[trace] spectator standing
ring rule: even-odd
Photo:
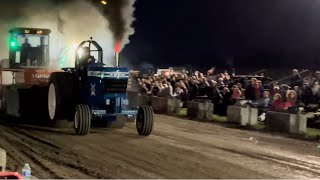
[[[231,104],[235,104],[237,101],[238,100],[240,99],[242,95],[241,90],[237,87],[239,86],[234,85],[232,88],[231,103]]]
[[[219,90],[223,90],[224,88],[223,78],[221,77],[220,78],[219,77],[217,81],[217,85],[219,89]]]
[[[292,76],[290,86],[292,87],[297,86],[301,87],[302,83],[302,78],[298,70],[297,69],[293,69],[292,72]]]
[[[245,91],[246,95],[245,93],[246,99],[254,101],[257,99],[256,96],[256,88],[254,87],[257,82],[255,81],[258,81],[254,78],[252,78],[249,82],[249,83]]]
[[[257,90],[257,93],[259,93],[255,95],[258,96],[256,98],[258,99],[262,97],[264,91],[262,81],[261,80],[257,80],[257,88],[256,86]]]
[[[222,95],[217,87],[218,86],[213,86],[212,89],[212,100],[215,105],[222,103],[223,96]]]
[[[199,92],[199,88],[197,84],[195,79],[191,79],[189,83],[190,84],[189,87],[190,87],[189,90],[189,100],[192,101],[197,95],[198,97]]]
[[[145,83],[141,82],[139,92],[142,94],[148,94],[148,89]]]
[[[308,105],[309,104],[313,102],[313,96],[314,98],[312,90],[308,83],[305,83],[302,88],[301,97],[301,102],[303,102],[307,107]]]
[[[310,72],[308,76],[308,77],[305,78],[306,82],[311,86],[309,87],[313,87],[315,82],[315,79],[312,72]]]
[[[152,84],[152,86],[151,91],[154,96],[155,96],[159,95],[157,94],[160,93],[160,85],[158,81],[156,81],[156,82]]]
[[[227,115],[227,107],[232,104],[231,99],[231,94],[230,90],[226,87],[223,88],[222,96],[221,111],[221,115]]]

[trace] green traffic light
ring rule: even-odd
[[[11,47],[15,47],[16,45],[16,41],[15,43],[14,41],[10,43]]]

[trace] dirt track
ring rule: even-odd
[[[39,128],[28,126],[11,127],[0,125],[0,146],[7,150],[8,156],[8,169],[13,170],[19,170],[24,162],[30,163],[34,175],[39,178],[266,178],[320,178],[320,149],[316,149],[317,143],[290,139],[284,137],[267,135],[262,133],[226,128],[219,126],[157,115],[154,132],[151,136],[145,138],[137,136],[134,125],[128,124],[124,129],[118,130],[93,129],[90,135],[83,137],[74,136],[72,129],[61,129]]]

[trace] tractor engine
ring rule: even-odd
[[[102,67],[93,67],[88,69],[88,77],[86,86],[89,87],[87,92],[82,92],[84,96],[82,97],[87,97],[86,103],[93,105],[92,110],[94,115],[101,116],[104,114],[108,114],[108,116],[111,116],[122,113],[123,108],[128,105],[128,101],[126,97],[126,93],[129,75],[128,69],[124,68]]]

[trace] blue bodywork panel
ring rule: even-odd
[[[107,120],[115,120],[118,115],[134,116],[138,113],[135,107],[128,107],[128,102],[127,95],[126,91],[129,77],[129,72],[127,68],[108,67],[98,63],[96,64],[92,64],[88,66],[87,75],[84,79],[79,78],[81,86],[80,91],[80,102],[89,105],[91,108],[93,115],[101,117]],[[75,68],[63,68],[64,71],[71,73],[77,73]]]

